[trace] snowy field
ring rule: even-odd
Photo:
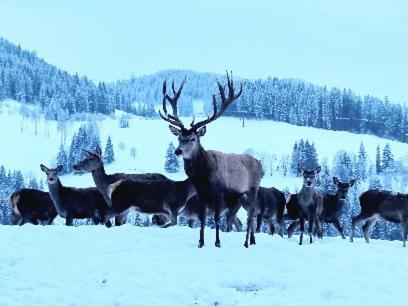
[[[108,229],[102,226],[86,226],[78,227],[25,225],[21,227],[0,226],[0,240],[3,246],[0,255],[0,305],[155,305],[315,305],[403,305],[406,298],[408,262],[401,242],[373,241],[368,245],[359,238],[353,243],[338,238],[325,238],[313,244],[298,245],[298,237],[289,239],[263,234],[257,234],[257,245],[247,249],[243,248],[244,233],[221,233],[222,249],[214,247],[214,230],[206,230],[206,246],[202,249],[197,249],[198,229],[176,227],[165,229],[126,226]]]
[[[408,144],[388,140],[369,135],[356,134],[338,131],[332,131],[308,127],[302,127],[279,122],[252,120],[246,120],[246,127],[242,129],[240,120],[233,118],[221,118],[208,126],[206,135],[200,140],[205,148],[227,152],[242,153],[249,149],[259,154],[275,154],[278,162],[282,155],[291,155],[294,142],[302,138],[315,143],[320,163],[326,157],[330,165],[337,150],[344,150],[357,154],[361,140],[363,142],[370,160],[374,161],[376,145],[383,147],[389,142],[396,158],[404,157],[407,161]],[[171,174],[164,172],[165,153],[170,141],[177,145],[177,138],[169,131],[167,123],[160,119],[150,120],[133,116],[130,120],[130,128],[121,129],[118,122],[121,112],[117,112],[116,117],[103,117],[97,121],[100,131],[100,136],[103,148],[109,135],[112,137],[116,161],[105,168],[108,173],[119,172],[131,173],[154,172],[162,173],[173,179],[185,179],[185,174],[182,168],[179,173]],[[39,117],[37,134],[34,133],[35,125],[33,118],[25,118],[24,122],[19,112],[20,104],[16,102],[7,100],[0,103],[0,143],[5,144],[0,147],[0,165],[4,165],[8,169],[20,169],[26,178],[44,178],[44,174],[40,170],[40,162],[50,166],[55,166],[55,160],[61,140],[61,136],[55,121],[47,121]],[[266,175],[262,181],[261,185],[282,188],[288,187],[291,192],[297,191],[302,186],[298,178],[290,176],[285,177],[276,173],[272,176]],[[62,177],[62,182],[69,186],[86,187],[94,185],[91,174],[79,175],[70,175]],[[77,132],[81,122],[67,123],[67,146],[71,141],[72,134]],[[132,147],[136,147],[137,153],[135,158],[131,157],[130,151]],[[191,122],[191,118],[183,118],[187,125]],[[124,143],[124,149],[119,148],[120,143]],[[406,192],[403,188],[397,191]]]

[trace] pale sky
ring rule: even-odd
[[[0,35],[14,43],[20,43],[24,49],[35,50],[39,56],[65,70],[87,76],[96,81],[113,81],[150,73],[169,68],[176,68],[222,73],[227,69],[233,70],[236,75],[251,78],[272,76],[302,79],[316,84],[349,88],[362,95],[369,94],[381,97],[387,96],[394,102],[408,102],[408,1],[374,0],[351,1],[319,0],[308,1],[242,0],[178,0],[166,1],[150,0],[145,2],[126,0],[76,0],[66,1],[40,0],[0,0]]]

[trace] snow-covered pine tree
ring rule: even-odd
[[[380,147],[381,146],[377,145],[376,150],[376,158],[375,163],[376,173],[377,175],[381,173],[381,158]]]
[[[298,170],[299,156],[299,150],[297,142],[295,142],[292,150],[290,166],[290,172],[295,175],[298,176],[299,176]]]
[[[105,162],[109,164],[113,162],[115,160],[113,146],[112,141],[110,136],[108,136],[107,142],[105,148],[104,154],[104,158]]]
[[[61,174],[65,174],[69,172],[68,157],[64,148],[63,144],[61,143],[58,154],[57,155],[56,161],[57,165],[62,165],[63,167],[63,171],[62,169]]]
[[[165,166],[164,167],[166,172],[173,173],[177,172],[179,169],[180,168],[179,161],[176,155],[174,154],[175,148],[172,142],[171,141],[166,151],[165,164]]]
[[[383,150],[382,154],[381,163],[381,170],[382,172],[387,171],[392,171],[394,167],[394,159],[393,155],[391,151],[391,148],[389,143],[387,143]]]
[[[28,188],[37,189],[38,191],[39,187],[39,186],[35,178],[31,179],[30,180],[28,186]]]

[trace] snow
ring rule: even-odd
[[[25,225],[21,227],[0,226],[0,240],[3,246],[0,256],[0,305],[114,305],[315,305],[401,305],[406,297],[408,261],[404,260],[407,250],[403,248],[401,242],[394,242],[371,240],[370,245],[357,238],[354,243],[338,238],[325,238],[313,244],[298,245],[298,236],[289,239],[257,233],[257,245],[247,249],[243,248],[244,233],[221,233],[222,249],[214,247],[214,231],[206,229],[206,246],[202,249],[197,248],[199,230],[185,227],[174,227],[166,229],[125,226],[107,229],[103,226],[84,226],[78,227]]]
[[[268,121],[246,120],[246,127],[242,129],[240,120],[233,118],[221,118],[207,126],[207,134],[201,139],[204,148],[227,152],[242,153],[250,148],[260,155],[267,153],[276,155],[278,160],[282,154],[291,155],[294,142],[302,138],[315,143],[320,163],[326,157],[330,164],[335,153],[339,150],[345,150],[357,154],[361,140],[364,144],[370,160],[375,160],[375,150],[378,143],[382,148],[389,142],[393,153],[396,158],[406,157],[408,150],[408,144],[382,139],[374,136],[296,126],[285,123]],[[116,118],[106,117],[102,120],[97,121],[100,131],[101,141],[103,150],[109,134],[113,142],[116,161],[105,168],[108,173],[119,172],[131,173],[150,172],[162,173],[173,179],[181,180],[185,178],[184,169],[175,174],[164,173],[165,153],[170,142],[177,144],[177,138],[169,131],[167,123],[160,119],[150,120],[134,116],[129,120],[130,127],[126,129],[120,129],[118,119],[122,113],[117,111]],[[34,134],[34,123],[32,119],[24,119],[23,129],[21,133],[21,117],[19,113],[20,103],[8,100],[0,103],[0,143],[5,144],[0,147],[1,164],[10,169],[17,169],[22,170],[24,177],[41,179],[45,176],[40,170],[40,163],[50,166],[54,166],[61,139],[56,122],[40,120],[38,126],[38,135]],[[281,189],[288,187],[290,191],[295,192],[300,188],[301,182],[295,177],[276,174],[272,176],[266,175],[261,184],[265,186],[274,186]],[[62,177],[62,183],[69,186],[86,187],[95,185],[90,174],[79,175],[70,175]],[[77,131],[81,122],[74,122],[67,125],[67,144],[70,144],[72,134]],[[135,160],[131,156],[130,151],[133,146],[138,150]],[[120,142],[125,144],[124,151],[119,148]],[[189,123],[192,118],[182,118],[184,122]],[[46,125],[49,136],[45,136]]]

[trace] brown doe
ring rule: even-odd
[[[248,248],[249,244],[255,244],[254,225],[256,196],[263,173],[260,162],[251,156],[243,154],[226,154],[218,151],[206,150],[201,146],[200,139],[206,132],[206,125],[221,117],[230,104],[242,94],[242,83],[238,94],[234,90],[232,74],[230,78],[227,72],[227,83],[224,87],[217,81],[221,102],[220,109],[218,109],[216,95],[212,97],[213,114],[205,120],[195,123],[193,118],[190,128],[186,128],[178,116],[177,103],[184,85],[185,79],[177,91],[173,81],[172,88],[174,96],[170,97],[167,93],[166,80],[163,84],[163,114],[159,112],[162,119],[170,123],[170,130],[178,139],[179,144],[175,151],[176,155],[183,157],[185,172],[196,188],[199,199],[203,202],[200,215],[201,223],[199,244],[200,248],[204,246],[204,232],[207,209],[214,210],[214,217],[216,233],[215,247],[221,247],[219,235],[221,215],[225,213],[228,219],[232,220],[231,216],[235,215],[241,206],[240,202],[244,202],[247,209],[248,217],[247,222],[248,226],[244,246]],[[174,111],[169,115],[166,105],[168,101]],[[228,87],[228,93],[224,90]]]

